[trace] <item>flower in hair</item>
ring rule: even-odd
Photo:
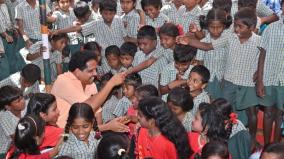
[[[234,124],[237,124],[238,123],[237,120],[238,117],[236,113],[232,113],[228,116],[230,117],[230,121]]]
[[[118,150],[118,155],[121,156],[122,156],[122,153],[126,152],[126,150],[121,148],[121,149]]]
[[[24,130],[25,128],[25,126],[20,123],[18,125],[18,129],[20,130]]]
[[[182,25],[179,24],[175,26],[177,27],[179,36],[184,35],[184,31]]]

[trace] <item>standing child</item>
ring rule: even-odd
[[[182,0],[174,0],[170,1],[167,5],[163,5],[162,9],[161,7],[161,13],[165,14],[169,19],[169,21],[170,21],[175,24],[177,24],[178,14],[177,14],[179,9],[182,5]]]
[[[93,109],[88,104],[82,103],[76,103],[72,105],[70,109],[69,114],[65,128],[65,133],[69,134],[69,137],[65,137],[64,139],[65,141],[62,145],[62,146],[58,155],[60,156],[64,156],[65,155],[74,158],[87,159],[94,158],[98,143],[98,139],[97,141],[95,137],[95,132],[97,129],[97,125],[94,114]]]
[[[189,158],[190,154],[190,149],[188,143],[188,139],[187,134],[184,128],[181,123],[174,115],[167,106],[160,98],[156,97],[151,97],[143,99],[139,102],[138,115],[138,120],[142,127],[139,132],[137,144],[138,157],[142,158],[146,157],[164,159],[182,159]]]
[[[127,69],[127,70],[132,69],[133,65],[132,65],[135,55],[137,51],[137,45],[135,43],[129,42],[125,42],[120,48],[120,61],[123,67]]]
[[[226,48],[221,48],[209,51],[205,51],[198,49],[196,57],[196,60],[198,60],[205,66],[210,70],[210,78],[206,90],[212,98],[212,99],[216,99],[223,96],[222,95],[221,86],[221,82],[224,78],[225,66],[227,50]],[[226,12],[222,10],[218,9],[213,9],[208,12],[206,19],[204,15],[200,19],[201,28],[207,29],[210,32],[200,41],[203,42],[210,42],[220,38],[221,35],[224,30],[230,26],[232,22],[232,18],[230,16],[226,16]]]
[[[194,57],[196,53],[196,49],[191,47],[192,46],[184,45],[177,45],[174,50],[174,62],[171,63],[164,67],[166,68],[161,72],[160,79],[160,91],[163,96],[162,97],[165,102],[167,98],[167,95],[171,89],[178,87],[183,87],[186,85],[187,79],[192,68],[191,62]]]
[[[193,99],[190,94],[190,93],[187,89],[181,88],[174,88],[174,89],[170,91],[168,96],[167,99],[167,103],[171,110],[177,117],[182,123],[185,128],[187,132],[191,132],[191,131],[193,116],[190,111],[192,110],[194,103],[193,104]]]
[[[99,5],[101,1],[102,0],[92,0],[91,2],[92,16],[93,21],[94,20],[97,20],[102,17],[101,16],[99,9]]]
[[[110,45],[112,46],[108,46],[105,50],[105,55],[107,62],[108,66],[110,69],[111,70],[104,70],[105,74],[106,73],[109,71],[113,74],[117,74],[117,73],[125,71],[125,68],[122,67],[120,60],[120,51],[119,47],[115,45]]]
[[[169,22],[169,18],[164,14],[160,12],[160,10],[162,7],[162,1],[160,0],[142,0],[141,3],[142,8],[144,11],[146,15],[145,20],[145,24],[148,25],[152,26],[156,29],[157,29],[163,25],[164,23]]]
[[[191,96],[193,97],[194,105],[194,106],[191,112],[192,112],[192,115],[195,115],[197,111],[200,104],[200,103],[204,102],[206,103],[210,103],[210,98],[208,94],[204,89],[205,89],[210,78],[210,73],[208,69],[204,66],[202,65],[198,65],[192,68],[188,79],[187,84],[189,88]]]
[[[1,143],[0,154],[1,158],[5,158],[5,155],[11,145],[13,138],[15,134],[15,131],[17,124],[21,117],[25,116],[24,108],[25,110],[25,101],[22,94],[21,90],[19,88],[11,86],[5,86],[0,88],[0,133]]]
[[[123,86],[122,85],[124,97],[122,97],[117,104],[115,109],[113,112],[114,115],[118,117],[123,116],[127,113],[128,108],[131,106],[131,102],[135,96],[135,90],[142,84],[142,80],[139,74],[135,73],[134,74],[130,74],[126,76]]]

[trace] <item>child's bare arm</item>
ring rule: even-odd
[[[210,43],[200,42],[199,40],[190,38],[189,36],[180,36],[178,37],[177,38],[177,43],[185,45],[189,45],[196,48],[206,51],[212,50],[214,49],[212,43]]]
[[[23,28],[23,20],[21,19],[17,19],[17,23],[19,32],[23,38],[25,42],[25,47],[28,48],[32,45],[32,43],[29,38],[28,36],[25,32]]]
[[[123,38],[125,42],[131,42],[137,44],[137,39],[136,38],[132,38],[132,37],[127,36]]]
[[[149,57],[151,58],[147,60],[134,67],[127,72],[128,74],[135,73],[136,73],[145,69],[151,66],[157,59],[158,58],[153,57]]]
[[[81,25],[77,25],[75,26],[71,26],[71,27],[57,30],[55,30],[51,33],[54,35],[55,35],[63,33],[78,32],[80,32],[82,29]]]
[[[256,82],[257,94],[259,97],[263,97],[265,95],[264,88],[263,79],[264,65],[266,53],[266,50],[262,48],[259,47],[260,53],[258,61],[257,75],[256,79],[257,78]]]
[[[56,64],[57,74],[58,75],[62,74],[63,73],[62,64]]]
[[[145,25],[146,24],[145,19],[145,14],[143,10],[137,9],[136,10],[138,13],[140,17],[139,26],[139,28],[137,28],[139,31],[140,27],[141,27]]]
[[[32,61],[42,56],[42,53],[40,52],[36,53],[33,54],[29,53],[26,58],[28,61]]]
[[[261,24],[268,24],[276,21],[279,20],[278,16],[276,14],[272,14],[272,15],[264,17],[261,18]]]
[[[162,95],[169,93],[171,89],[181,86],[185,84],[186,84],[186,80],[180,79],[182,80],[176,80],[169,83],[168,85],[164,86],[160,86],[160,88],[159,88]]]
[[[205,33],[201,30],[200,31],[195,23],[191,23],[189,27],[189,31],[194,34],[195,37],[200,40],[201,39],[205,37]]]

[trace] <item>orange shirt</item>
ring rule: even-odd
[[[82,102],[86,101],[89,97],[97,93],[97,89],[95,84],[93,83],[89,85],[87,85],[84,90],[80,80],[71,72],[66,72],[66,73],[59,75],[57,79],[54,83],[51,92],[51,94],[55,95],[57,103],[57,106],[60,112],[60,115],[58,119],[57,125],[62,128],[64,128],[68,117],[69,110],[72,104],[76,103],[77,102]]]

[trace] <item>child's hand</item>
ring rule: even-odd
[[[7,34],[5,37],[6,41],[9,43],[13,43],[13,37]]]
[[[109,82],[115,86],[119,85],[123,83],[126,76],[127,75],[126,72],[122,72],[120,73],[119,73],[115,75],[111,78]]]
[[[177,80],[170,82],[168,85],[169,88],[172,89],[180,86],[186,83],[186,80]]]
[[[107,122],[109,129],[107,129],[115,132],[129,132],[129,127],[122,123],[123,120],[125,120],[121,117],[117,118],[116,118],[112,120],[108,123]]]
[[[189,32],[193,33],[197,33],[195,32],[199,31],[197,25],[196,24],[192,22],[191,24],[190,22],[189,31]]]
[[[179,36],[176,38],[176,42],[179,44],[188,45],[190,41],[190,40],[189,36]]]
[[[28,50],[30,48],[33,43],[29,40],[28,40],[26,41],[25,42],[25,46]]]

